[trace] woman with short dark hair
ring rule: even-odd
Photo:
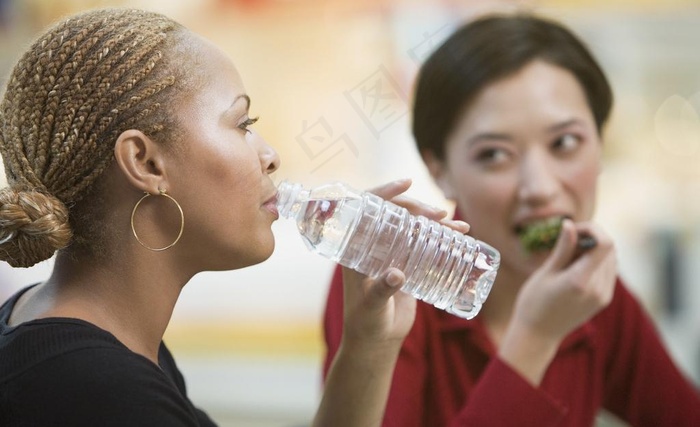
[[[486,16],[461,27],[429,57],[419,72],[413,108],[413,134],[425,164],[446,197],[456,203],[456,217],[470,222],[472,236],[497,248],[502,261],[489,297],[477,318],[468,322],[419,301],[414,324],[400,351],[383,426],[591,426],[602,407],[634,426],[700,426],[700,397],[670,359],[649,317],[618,276],[614,244],[601,227],[592,221],[603,147],[602,132],[612,106],[612,93],[604,73],[577,36],[556,22],[530,15]],[[335,274],[324,319],[329,361],[335,353],[342,333],[342,299],[339,274]]]

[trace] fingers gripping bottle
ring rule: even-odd
[[[310,250],[370,277],[377,277],[392,266],[404,272],[407,280],[401,289],[417,298],[460,317],[470,319],[478,313],[493,284],[500,261],[500,253],[490,246],[425,217],[411,215],[406,209],[367,192],[359,192],[342,183],[332,183],[308,190],[297,184],[284,181],[278,185],[278,209],[280,216],[296,220],[299,232]]]

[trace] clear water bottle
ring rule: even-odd
[[[417,298],[460,317],[471,319],[479,312],[492,287],[500,261],[500,253],[490,246],[425,217],[412,215],[405,209],[370,193],[357,191],[342,183],[331,183],[310,190],[284,180],[278,186],[278,210],[281,217],[295,219],[302,238],[310,249],[338,263],[371,277],[377,277],[392,266],[404,272],[407,280],[401,289]]]

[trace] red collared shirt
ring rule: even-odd
[[[396,367],[383,425],[393,427],[432,426],[561,426],[572,427],[593,425],[600,408],[604,408],[634,426],[700,426],[700,397],[697,391],[679,371],[665,350],[651,321],[637,301],[618,280],[611,304],[565,339],[548,369],[540,386],[534,387],[495,355],[496,350],[478,316],[469,322],[419,301],[415,323],[404,343]],[[324,367],[324,376],[340,343],[342,332],[343,306],[341,273],[337,268],[329,293],[324,320],[325,334],[328,352]]]

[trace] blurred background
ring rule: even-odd
[[[3,88],[11,67],[31,41],[49,24],[67,14],[94,7],[131,6],[163,12],[216,43],[233,57],[253,101],[250,115],[262,117],[255,127],[278,151],[283,161],[275,180],[289,179],[310,186],[331,180],[342,180],[363,189],[397,178],[410,177],[415,181],[408,195],[452,210],[432,182],[417,154],[410,133],[409,114],[413,79],[420,63],[459,23],[487,10],[525,8],[569,24],[589,45],[610,77],[617,98],[612,120],[605,134],[605,158],[597,218],[616,239],[622,275],[653,316],[676,361],[696,384],[700,384],[700,309],[700,236],[700,52],[700,0],[463,0],[186,0],[178,1],[156,0],[0,0],[0,82]],[[276,252],[267,262],[241,271],[199,274],[184,290],[166,337],[186,377],[192,399],[223,426],[305,426],[310,421],[320,396],[323,349],[320,322],[333,263],[307,251],[290,221],[280,220],[273,227],[277,240]],[[53,262],[48,261],[30,269],[15,270],[0,262],[0,301],[20,287],[47,277]],[[617,425],[604,416],[599,425]]]

